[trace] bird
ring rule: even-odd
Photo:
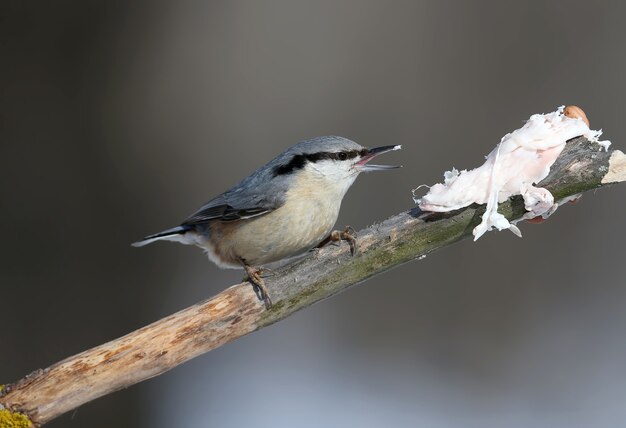
[[[243,268],[259,299],[263,301],[267,308],[271,308],[272,302],[262,275],[267,270],[263,265],[301,254],[330,242],[349,241],[353,255],[355,248],[355,236],[350,226],[343,231],[333,230],[343,198],[361,172],[395,169],[401,166],[368,164],[369,161],[380,154],[401,149],[399,144],[368,149],[346,138],[335,136],[322,136],[302,141],[292,146],[252,173],[230,189],[208,201],[178,226],[145,237],[131,245],[138,247],[162,240],[197,246],[205,250],[210,260],[222,268]]]

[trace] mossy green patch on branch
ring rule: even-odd
[[[6,409],[2,409],[0,412],[0,428],[27,428],[32,427],[31,423],[27,416],[21,413],[17,412],[12,412]]]

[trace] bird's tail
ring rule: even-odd
[[[191,229],[191,227],[185,226],[180,226],[165,230],[156,234],[150,235],[145,237],[141,240],[130,244],[134,247],[141,247],[149,244],[156,241],[161,240],[178,241],[182,241],[185,233]]]

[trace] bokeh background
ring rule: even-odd
[[[135,250],[128,245],[139,237],[177,224],[199,206],[295,142],[317,135],[340,134],[367,146],[402,144],[404,149],[385,158],[405,164],[401,171],[361,176],[344,201],[338,225],[365,226],[413,206],[410,190],[420,184],[439,182],[445,169],[476,167],[504,134],[518,128],[530,114],[551,111],[561,104],[579,104],[616,147],[625,147],[626,3],[578,1],[503,2],[373,1],[244,1],[178,2],[70,1],[43,2],[3,0],[0,11],[0,288],[1,326],[0,380],[6,383],[70,355],[122,335],[216,293],[242,278],[242,272],[218,270],[195,248],[166,243]],[[161,376],[86,405],[50,423],[49,427],[344,427],[613,427],[626,425],[626,273],[624,266],[626,186],[616,186],[587,194],[578,205],[564,207],[544,225],[522,225],[523,240],[508,232],[490,233],[476,243],[466,241],[385,274],[270,327],[200,357]]]

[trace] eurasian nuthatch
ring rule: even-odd
[[[303,141],[291,147],[241,181],[231,189],[212,199],[179,226],[147,237],[132,245],[138,247],[160,240],[176,241],[185,244],[193,244],[205,250],[212,261],[222,268],[243,268],[268,307],[272,303],[260,274],[262,270],[258,266],[300,254],[328,241],[348,240],[354,246],[354,238],[348,230],[331,232],[337,219],[342,199],[360,172],[393,169],[397,166],[369,165],[369,161],[379,154],[400,149],[401,146],[389,146],[367,149],[348,139],[335,136],[326,136]]]

